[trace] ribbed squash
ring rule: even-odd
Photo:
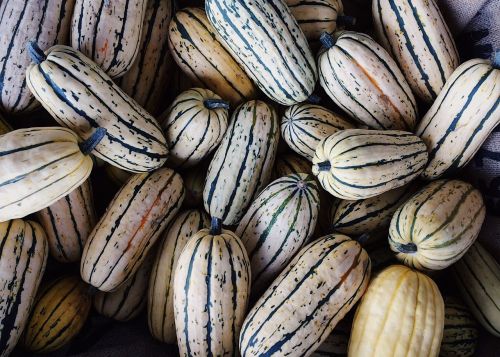
[[[291,149],[312,162],[316,148],[320,141],[332,134],[341,130],[354,128],[354,126],[343,118],[335,113],[319,105],[303,103],[291,106],[286,111],[281,121],[281,129],[282,137]]]
[[[439,355],[440,345],[443,334],[444,320],[444,302],[437,286],[432,279],[423,274],[401,265],[394,265],[385,269],[373,278],[356,311],[349,342],[348,355],[353,357],[398,356],[418,357],[422,356],[435,357]]]
[[[209,22],[204,9],[194,8],[185,8],[176,12],[169,26],[169,44],[172,55],[179,66],[196,85],[210,89],[232,104],[237,105],[256,96],[256,89],[252,81],[221,43],[214,29]]]
[[[456,357],[454,356],[470,357],[474,356],[478,338],[478,330],[475,321],[467,308],[455,298],[445,297],[445,314],[443,338],[441,343],[440,356],[443,357]]]
[[[12,128],[4,118],[0,115],[0,135],[6,134],[8,132],[12,130]]]
[[[170,107],[160,120],[165,133],[169,150],[169,164],[180,169],[194,166],[207,157],[218,145],[221,141],[228,125],[228,115],[229,103],[222,100],[220,96],[209,90],[198,88],[194,88],[180,94],[173,102]]]
[[[241,239],[249,256],[252,270],[252,292],[255,297],[265,289],[286,266],[293,257],[311,237],[315,229],[320,208],[318,187],[313,175],[304,174],[290,174],[271,182],[257,197],[248,209],[238,225],[235,232]]]
[[[34,222],[17,220],[0,223],[0,285],[3,289],[0,289],[0,357],[7,357],[15,347],[21,335],[28,320],[30,310],[32,306],[40,283],[44,273],[48,254],[48,247],[44,231],[40,225]]]
[[[451,272],[455,282],[465,302],[476,319],[485,329],[496,337],[500,337],[500,265],[494,258],[480,243],[476,242],[458,262],[452,266]]]
[[[365,291],[370,277],[370,261],[367,254],[359,244],[346,236],[334,234],[320,238],[302,249],[256,303],[247,315],[241,331],[240,340],[240,349],[242,357],[280,355],[309,356],[325,341],[337,324],[356,303]]]
[[[184,206],[192,208],[203,207],[203,193],[205,180],[207,172],[207,165],[199,165],[195,167],[185,171],[182,175],[184,183],[185,191],[185,195]]]
[[[275,161],[274,165],[273,174],[273,178],[276,179],[290,174],[297,173],[301,173],[312,174],[311,166],[312,166],[310,162],[299,155],[292,153],[288,154],[278,155]]]
[[[447,79],[459,64],[459,57],[453,38],[437,5],[434,0],[373,0],[372,5],[373,20],[378,38],[382,44],[398,63],[410,86],[417,96],[429,103],[435,99],[443,87]]]
[[[317,78],[317,71],[315,62],[305,36],[285,3],[281,0],[257,0],[253,1],[239,0],[206,0],[205,5],[208,18],[220,37],[221,41],[264,93],[273,100],[284,105],[291,105],[305,101],[313,92]]]
[[[469,162],[493,130],[500,122],[500,55],[497,64],[491,64],[488,60],[477,59],[468,61],[460,66],[447,81],[443,89],[430,109],[418,125],[416,133],[423,139],[429,149],[429,163],[421,176],[426,179],[432,180],[444,175],[452,174]]]
[[[314,357],[334,357],[347,356],[348,344],[351,328],[352,322],[350,318],[349,321],[345,319],[339,322],[332,332],[326,339],[311,356]]]
[[[69,343],[82,329],[86,321],[92,305],[92,300],[90,295],[89,286],[84,283],[77,276],[70,276],[58,279],[47,285],[42,291],[30,315],[29,321],[26,328],[23,340],[23,345],[28,351],[36,353],[45,353],[54,351]]]
[[[60,125],[70,128],[82,139],[87,139],[99,127],[106,129],[106,135],[92,152],[95,156],[122,169],[134,172],[146,172],[161,167],[165,163],[168,151],[163,133],[156,120],[118,87],[96,64],[79,52],[67,46],[55,46],[46,51],[46,55],[38,51],[32,43],[31,48],[36,62],[27,69],[28,86],[35,96]]]
[[[56,127],[19,129],[0,136],[0,222],[23,217],[49,206],[81,185],[89,176],[93,166],[92,159],[81,151],[76,134],[68,129]]]
[[[71,46],[93,60],[112,78],[117,78],[125,74],[132,66],[140,48],[141,43],[144,18],[148,0],[124,0],[120,1],[98,0],[76,0],[71,29]]]
[[[148,319],[149,329],[153,337],[163,342],[171,344],[176,344],[177,340],[174,319],[174,275],[178,260],[185,245],[191,238],[202,229],[210,227],[210,219],[204,211],[200,210],[188,210],[178,214],[176,217],[165,230],[162,236],[162,241],[155,259],[149,283],[148,296]]]
[[[43,50],[57,44],[67,44],[70,30],[70,22],[75,0],[26,0],[24,1],[0,1],[0,34],[2,34],[0,41],[0,112],[23,114],[37,108],[39,105],[26,85],[26,69],[32,61],[25,46],[28,41],[36,41]]]
[[[353,200],[366,199],[405,185],[417,177],[425,167],[428,157],[426,146],[420,138],[410,133],[402,131],[383,131],[359,129],[348,129],[333,134],[320,142],[316,150],[312,168],[313,174],[317,176],[322,187],[332,195],[342,199]]]
[[[457,180],[440,180],[431,183],[414,195],[394,213],[389,230],[389,242],[398,259],[406,265],[421,270],[440,270],[449,266],[461,258],[477,238],[485,217],[486,210],[481,193],[470,184]]]
[[[87,240],[81,260],[80,272],[83,280],[100,290],[106,292],[112,291],[132,277],[146,258],[148,252],[154,244],[162,231],[178,211],[184,198],[184,190],[181,177],[172,170],[167,168],[163,168],[151,173],[135,175],[124,185],[114,198]]]
[[[219,356],[226,355],[233,356],[237,355],[239,332],[245,316],[250,290],[250,268],[247,254],[239,238],[230,231],[214,229],[203,229],[193,236],[187,243],[180,256],[175,270],[174,295],[175,324],[180,356]]]
[[[268,183],[275,157],[279,136],[278,122],[275,110],[269,105],[261,101],[250,101],[238,107],[234,112],[228,129],[210,164],[205,182],[203,196],[205,209],[213,217],[220,219],[223,224],[230,225],[238,223],[247,208],[261,189]]]
[[[342,31],[333,37],[327,33],[323,34],[321,39],[325,47],[324,51],[319,55],[318,64],[320,83],[332,100],[351,117],[373,129],[387,129],[413,131],[417,121],[417,105],[412,92],[396,63],[387,52],[369,36],[359,32]]]

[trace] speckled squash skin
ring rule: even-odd
[[[478,340],[478,333],[477,324],[467,307],[455,298],[449,297],[450,296],[444,298],[445,306],[445,320],[443,338],[441,343],[440,354],[441,357],[454,357],[459,356],[466,357],[470,357],[474,356]]]

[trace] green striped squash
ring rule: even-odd
[[[458,262],[452,266],[451,273],[458,288],[465,302],[476,319],[487,331],[497,337],[500,337],[500,265],[480,243],[476,242]]]
[[[152,253],[149,255],[134,275],[117,289],[111,292],[104,292],[98,291],[93,298],[93,304],[96,311],[102,315],[115,320],[124,322],[136,318],[146,306],[146,297],[149,279],[153,262],[151,258]]]
[[[27,70],[27,78],[28,86],[35,96],[59,124],[74,130],[79,137],[86,139],[99,127],[107,129],[105,137],[95,148],[92,153],[97,157],[124,170],[135,172],[147,172],[163,166],[166,160],[168,151],[163,133],[156,120],[118,87],[96,64],[79,52],[67,46],[53,46],[45,54],[37,53],[40,57]]]
[[[414,195],[395,212],[390,224],[389,237],[389,242],[399,261],[413,268],[421,270],[440,270],[449,266],[461,258],[477,238],[485,217],[486,210],[481,193],[471,185],[465,182],[457,180],[440,180],[430,183]]]
[[[399,64],[410,86],[417,96],[429,103],[435,99],[443,87],[447,79],[459,64],[459,56],[453,38],[437,5],[434,0],[373,0],[372,5],[372,10],[375,29],[380,42]]]
[[[417,121],[417,107],[415,98],[403,74],[399,69],[397,64],[386,50],[366,34],[348,31],[338,32],[334,37],[325,33],[321,39],[326,49],[319,55],[318,65],[320,84],[334,102],[351,117],[373,129],[384,129],[413,131]]]
[[[316,350],[311,356],[314,357],[334,357],[347,356],[349,336],[350,336],[351,325],[351,321],[347,321],[351,319],[344,319],[338,323],[332,332]]]
[[[12,131],[12,128],[4,118],[3,118],[0,113],[0,135],[2,135],[7,133],[10,131]]]
[[[370,276],[370,261],[368,255],[358,243],[343,235],[333,234],[321,238],[304,247],[272,284],[249,312],[242,327],[240,338],[240,349],[242,357],[279,355],[310,356],[325,341],[337,324],[357,302],[367,288]]]
[[[478,331],[476,323],[467,307],[465,306],[456,299],[451,297],[444,297],[445,307],[445,321],[443,335],[440,352],[440,357],[456,357],[454,356],[470,357],[474,356],[478,338]]]
[[[497,64],[492,64],[486,60],[478,59],[467,61],[458,68],[448,80],[443,89],[430,109],[418,125],[416,133],[423,139],[429,149],[429,163],[421,176],[426,179],[432,180],[444,175],[449,175],[469,162],[495,127],[500,123],[500,89],[500,57]]]
[[[281,0],[256,0],[251,2],[244,0],[206,0],[205,5],[208,18],[220,37],[221,41],[264,93],[273,100],[284,105],[291,105],[305,101],[313,92],[317,78],[317,71],[315,61],[308,44],[306,38],[286,4]]]
[[[111,78],[118,78],[125,74],[132,66],[140,48],[143,28],[143,21],[145,16],[148,0],[126,0],[122,1],[96,0],[76,0],[71,29],[71,46],[91,59],[105,71]]]
[[[234,112],[228,129],[210,164],[205,182],[203,196],[205,209],[213,217],[220,219],[225,225],[232,225],[237,224],[250,204],[258,193],[269,181],[279,139],[279,130],[276,112],[271,106],[261,101],[251,101],[239,106]]]
[[[70,30],[70,22],[75,0],[27,0],[23,1],[0,1],[0,34],[4,35],[0,38],[0,112],[21,114],[31,111],[40,106],[26,85],[26,70],[31,62],[26,46],[28,41],[36,41],[42,49],[46,49],[57,44],[67,44]]]
[[[358,129],[348,129],[333,134],[320,142],[316,150],[312,168],[313,174],[317,176],[322,187],[335,197],[348,200],[355,200],[371,198],[391,190],[405,185],[417,177],[422,171],[427,163],[428,157],[426,146],[420,138],[408,132],[400,131],[385,131]]]
[[[273,178],[275,179],[291,174],[297,174],[301,173],[312,174],[311,166],[312,166],[310,162],[301,156],[294,153],[287,153],[289,154],[278,155],[276,158],[273,170]]]
[[[84,245],[96,222],[96,218],[90,181],[88,178],[84,183],[67,195],[37,213],[37,218],[46,232],[51,256],[60,262],[67,263],[74,263],[80,260]]]
[[[121,88],[140,105],[150,113],[155,116],[160,114],[162,110],[166,108],[165,102],[172,66],[172,58],[169,52],[168,43],[168,34],[165,30],[171,20],[173,9],[172,0],[148,0],[146,8],[139,51],[135,60],[130,69],[120,78],[119,83]]]
[[[32,306],[40,283],[44,273],[48,254],[48,248],[45,234],[41,226],[34,222],[16,219],[6,222],[0,223],[0,284],[1,288],[0,293],[0,357],[8,357],[20,338],[29,317],[29,312]]]
[[[272,182],[261,192],[250,206],[236,228],[235,234],[241,238],[249,257],[252,271],[252,294],[256,296],[267,288],[274,279],[286,266],[297,252],[302,248],[312,235],[316,226],[320,207],[318,187],[313,175],[300,173],[284,176]]]
[[[203,207],[203,193],[205,180],[207,172],[208,165],[201,164],[187,170],[182,173],[185,189],[185,199],[183,205],[189,208],[194,208]]]
[[[171,52],[178,65],[196,85],[210,89],[232,104],[237,105],[256,96],[256,89],[252,81],[221,43],[214,29],[210,24],[204,9],[194,8],[185,8],[176,12],[169,26],[168,39]]]
[[[222,98],[210,90],[198,88],[193,88],[182,93],[175,99],[160,121],[164,130],[169,150],[169,164],[180,169],[187,168],[195,165],[206,158],[210,153],[214,151],[221,141],[228,125],[228,114],[229,104],[221,99]]]
[[[210,227],[210,220],[207,214],[202,210],[187,210],[178,214],[166,229],[163,234],[161,241],[154,263],[152,272],[150,278],[148,292],[148,319],[149,329],[153,337],[163,342],[171,344],[176,344],[177,340],[174,319],[174,275],[177,264],[182,251],[186,244],[196,233],[205,228]]]
[[[49,206],[81,185],[89,176],[93,166],[92,159],[81,151],[76,134],[68,129],[56,127],[19,129],[0,136],[0,198],[0,222],[15,218],[20,218]]]
[[[388,227],[394,213],[410,196],[414,191],[414,184],[409,184],[383,193],[377,196],[361,200],[338,200],[333,204],[330,217],[330,221],[332,229],[340,233],[352,236],[357,236],[374,232]]]
[[[146,258],[148,252],[154,244],[163,230],[179,209],[184,198],[184,189],[181,177],[171,169],[163,168],[153,172],[134,175],[121,189],[114,198],[90,235],[85,245],[81,261],[80,272],[84,281],[105,292],[113,291],[133,276]]]
[[[92,304],[89,287],[76,276],[68,276],[56,280],[47,285],[40,293],[32,311],[24,334],[23,341],[24,348],[31,352],[38,353],[45,353],[55,351],[68,344],[82,329],[88,317]]]
[[[188,241],[180,256],[175,270],[174,289],[174,300],[175,324],[180,356],[220,356],[224,355],[237,356],[238,342],[238,337],[246,312],[250,290],[250,268],[247,253],[239,238],[233,233],[226,230],[202,229]]]
[[[320,141],[339,130],[350,129],[355,127],[343,118],[335,113],[321,106],[313,104],[303,103],[291,106],[286,111],[281,121],[281,129],[282,137],[291,149],[310,161],[313,159],[316,148]]]

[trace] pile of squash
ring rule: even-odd
[[[177,345],[181,356],[473,356],[480,326],[500,338],[500,265],[477,241],[485,215],[485,203],[479,190],[461,179],[460,172],[500,121],[500,51],[491,59],[472,59],[461,64],[453,38],[434,0],[372,0],[373,34],[357,32],[354,18],[345,15],[341,0],[207,0],[198,7],[175,6],[170,0],[48,0],[0,1],[0,111],[5,119],[0,120],[0,354],[7,357],[17,344],[20,350],[43,354],[66,346],[81,332],[92,310],[117,321],[128,321],[146,312],[150,332],[156,340]],[[43,277],[48,260],[79,267],[79,274]],[[94,187],[113,184],[120,188],[110,202],[93,195]],[[42,116],[45,110],[53,120],[49,125],[25,125],[24,118]],[[455,296],[443,296],[436,280],[452,278]],[[103,215],[96,213],[94,203],[108,205]],[[98,169],[108,175],[108,182],[95,179]]]

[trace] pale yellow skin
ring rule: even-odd
[[[426,356],[431,357],[438,357],[444,326],[444,302],[437,286],[432,279],[423,274],[401,265],[395,265],[387,268],[378,274],[371,282],[359,305],[355,315],[349,344],[348,355],[354,357],[397,357],[401,356],[414,357]]]

